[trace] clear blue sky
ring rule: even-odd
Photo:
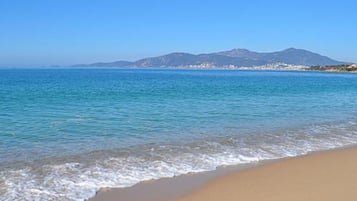
[[[339,60],[357,62],[357,4],[355,0],[323,1],[305,0],[265,1],[251,0],[247,1],[231,0],[204,1],[184,0],[149,0],[143,1],[131,0],[0,0],[0,66],[12,66],[63,65],[101,61],[134,60],[142,57],[155,56],[171,52],[181,51],[192,53],[205,53],[236,48],[244,48],[261,52],[281,50],[290,47],[307,49]]]

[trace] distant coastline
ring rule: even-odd
[[[331,72],[349,72],[356,73],[357,71],[357,64],[344,64],[342,65],[321,66],[312,66],[306,70],[314,71]]]
[[[81,68],[86,69],[84,68],[92,69],[103,68],[103,69],[107,68],[120,69],[138,69],[146,70],[152,69],[165,70],[163,69],[170,70],[231,70],[254,71],[299,71],[303,72],[307,71],[326,72],[330,72],[353,73],[357,73],[357,64],[345,64],[339,65],[317,66],[312,66],[294,65],[282,63],[276,63],[274,64],[270,64],[258,66],[245,67],[227,66],[218,67],[212,66],[203,66],[205,65],[200,66],[196,65],[197,66],[188,66],[166,67],[114,67],[116,66],[111,67],[89,66],[81,66],[65,67],[68,68]]]
[[[339,65],[350,64],[347,62],[338,61],[322,55],[303,49],[289,48],[284,50],[273,52],[256,52],[245,49],[233,49],[231,50],[218,52],[201,54],[194,54],[179,52],[172,53],[156,57],[145,58],[134,61],[126,61],[122,60],[111,62],[100,62],[88,64],[76,64],[71,67],[110,67],[133,68],[170,68],[193,69],[226,69],[249,70],[304,70],[310,68],[310,66],[320,66]]]

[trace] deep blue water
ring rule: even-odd
[[[238,164],[305,154],[310,151],[323,150],[357,143],[357,74],[302,72],[165,70],[86,69],[0,69],[0,200],[20,200],[26,198],[32,200],[81,200],[93,195],[100,187],[129,186],[144,180],[214,169],[218,166]]]

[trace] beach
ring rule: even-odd
[[[171,198],[166,195],[162,197],[156,196],[157,200],[178,201],[214,201],[218,200],[231,201],[241,200],[250,201],[287,201],[334,201],[338,200],[351,201],[357,199],[356,183],[357,179],[357,148],[350,148],[325,151],[302,156],[279,160],[255,167],[243,170],[229,171],[225,174],[215,177],[203,184],[199,187],[195,186],[193,192],[186,191],[186,194],[182,195],[173,194]],[[119,201],[129,200],[134,201],[147,200],[144,194],[140,196],[138,193],[143,193],[142,189],[133,186],[133,195],[137,196],[121,198],[122,189],[111,189],[99,193],[95,198],[89,201],[103,200],[108,201],[114,200]],[[176,186],[171,184],[164,186],[155,185],[155,181],[147,183],[145,188],[153,190],[146,195],[153,194],[157,195],[163,192],[175,189],[178,191],[186,185],[181,182],[176,182]],[[190,179],[186,179],[187,185],[190,185]],[[192,175],[192,182],[195,178]]]
[[[357,43],[357,1],[340,1],[324,3],[317,1],[233,1],[80,1],[4,1],[0,2],[0,92],[0,201],[332,201],[357,201],[357,51],[355,47]]]

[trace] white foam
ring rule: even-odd
[[[233,165],[247,163],[254,163],[262,160],[296,156],[305,154],[312,151],[325,150],[357,143],[357,123],[349,122],[349,123],[325,125],[317,125],[294,130],[289,130],[268,134],[256,134],[240,136],[233,136],[226,138],[207,139],[202,141],[184,145],[163,145],[152,147],[141,147],[123,155],[115,154],[105,158],[93,158],[81,161],[81,156],[76,162],[72,161],[55,162],[44,165],[34,163],[17,169],[7,169],[0,171],[0,201],[25,200],[41,201],[46,200],[82,200],[94,196],[96,191],[103,187],[126,187],[131,186],[141,181],[175,176],[192,172],[198,172],[212,170],[223,165]]]

